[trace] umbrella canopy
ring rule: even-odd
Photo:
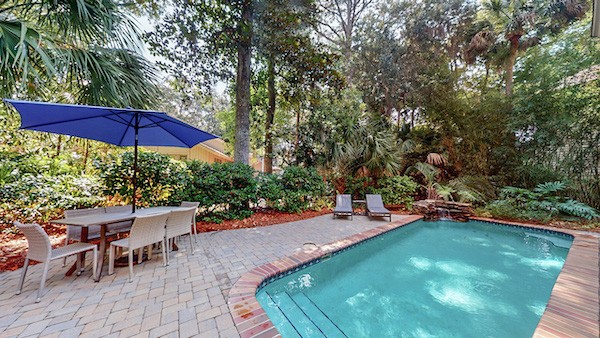
[[[16,108],[21,117],[21,129],[41,131],[80,137],[100,141],[119,146],[134,146],[134,163],[132,208],[135,213],[137,182],[137,159],[138,145],[155,146],[170,146],[191,148],[197,144],[218,137],[160,112],[119,108],[64,104],[24,101],[4,99],[4,101],[9,103]]]

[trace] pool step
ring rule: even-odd
[[[291,296],[286,292],[272,294],[266,293],[279,310],[275,316],[280,318],[272,318],[273,321],[279,323],[278,328],[283,337],[325,337],[329,338],[346,337],[340,329],[307,297],[302,293],[298,293]]]
[[[268,314],[269,318],[273,323],[277,323],[277,329],[282,336],[283,337],[301,338],[299,333],[296,329],[291,323],[290,319],[286,315],[280,307],[281,301],[275,297],[276,299],[270,294],[265,291],[267,304],[269,309]]]
[[[311,319],[328,338],[343,338],[347,337],[335,323],[311,300],[304,293],[300,292],[301,293],[295,293],[292,298],[298,306],[302,309],[305,314],[309,315]]]

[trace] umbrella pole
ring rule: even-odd
[[[134,149],[134,163],[133,182],[132,210],[132,213],[135,213],[136,209],[137,182],[138,150],[138,140],[139,120],[139,116],[136,112],[135,119],[135,123],[134,128],[135,132]]]

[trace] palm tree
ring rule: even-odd
[[[404,160],[404,154],[410,151],[414,148],[414,142],[411,140],[404,140],[398,139],[390,132],[372,125],[356,125],[349,134],[347,143],[343,144],[337,152],[337,157],[335,161],[342,170],[350,175],[379,178],[388,175],[392,175],[399,174]]]
[[[523,51],[539,43],[545,34],[558,32],[570,23],[583,17],[589,7],[586,0],[555,0],[536,2],[524,0],[488,0],[483,2],[483,18],[475,24],[477,29],[471,38],[465,54],[468,62],[473,63],[477,56],[484,56],[486,60],[486,70],[489,65],[489,59],[500,59],[503,64],[504,72],[505,92],[508,97],[512,94],[514,68],[519,51]]]
[[[438,195],[436,191],[436,179],[440,172],[440,169],[431,164],[422,162],[418,162],[406,169],[406,174],[417,173],[421,174],[425,180],[425,186],[427,194],[427,199],[437,199]]]
[[[156,96],[155,69],[140,55],[142,46],[139,32],[132,20],[119,7],[114,0],[47,0],[33,1],[5,0],[0,2],[0,96],[11,97],[48,98],[50,93],[54,97],[58,95],[69,101],[80,103],[131,106],[139,108],[148,107]]]

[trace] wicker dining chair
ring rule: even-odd
[[[104,208],[91,208],[87,209],[79,209],[65,210],[64,213],[65,218],[70,218],[82,216],[101,214],[105,213]],[[78,242],[81,241],[81,236],[82,228],[78,226],[67,225],[64,246],[68,245],[69,241],[74,241]],[[88,239],[95,239],[100,238],[101,226],[98,225],[88,226]],[[66,264],[66,257],[64,257],[63,262],[63,266],[67,265]]]
[[[114,233],[128,233],[131,229],[132,223],[131,219],[127,221],[124,221],[113,223],[107,225],[107,231]],[[132,213],[132,205],[125,205],[123,206],[115,206],[105,207],[104,209],[107,214],[122,213]]]
[[[129,282],[133,282],[133,251],[138,249],[138,261],[140,261],[145,247],[157,243],[162,243],[163,266],[167,266],[166,257],[165,227],[169,212],[145,216],[140,216],[136,217],[132,225],[129,237],[111,242],[109,254],[109,274],[114,274],[114,269],[115,249],[118,247],[128,249],[129,277]],[[148,250],[148,258],[151,259],[152,250]]]
[[[176,237],[184,235],[189,233],[190,245],[192,254],[194,253],[194,249],[192,237],[192,231],[190,227],[190,218],[195,217],[196,207],[192,207],[188,208],[180,208],[180,210],[171,210],[166,223],[166,242],[168,247],[167,250],[167,264],[168,266],[169,259],[168,254],[171,248],[170,241]]]
[[[28,250],[20,280],[18,287],[17,295],[21,293],[28,267],[31,260],[44,263],[43,273],[36,302],[40,301],[43,294],[49,268],[50,261],[91,250],[93,251],[93,276],[96,277],[97,257],[97,248],[94,244],[78,242],[54,249],[52,249],[51,243],[49,237],[40,225],[36,224],[25,224],[15,221],[14,223],[25,236],[28,243]],[[80,275],[82,270],[82,263],[78,258],[77,263],[77,275]]]
[[[194,241],[198,242],[197,241],[197,237],[196,216],[200,202],[194,202],[185,201],[181,202],[180,207],[184,207],[186,208],[190,207],[194,207],[195,211],[193,215],[191,220],[191,224],[194,235]]]

